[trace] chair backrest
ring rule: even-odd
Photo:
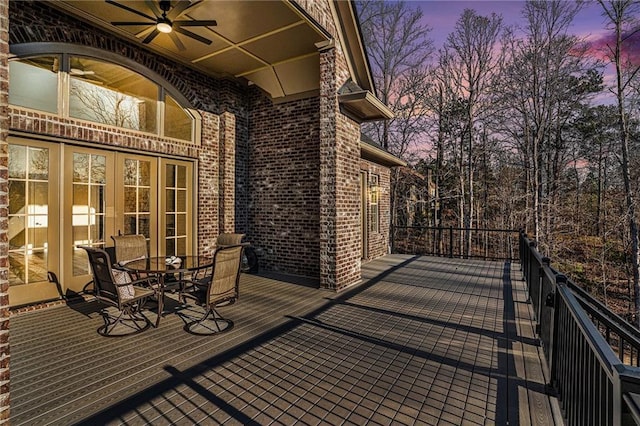
[[[218,235],[216,242],[216,247],[222,247],[241,244],[242,239],[246,234],[230,233],[222,233]]]
[[[147,257],[147,242],[145,237],[140,234],[135,235],[129,235],[111,236],[114,242],[115,247],[116,259],[119,262],[125,262],[139,259]]]
[[[93,276],[94,287],[97,298],[108,299],[118,304],[119,298],[111,268],[111,260],[108,254],[105,250],[99,248],[87,246],[78,246],[87,252]]]
[[[229,300],[235,300],[238,296],[238,290],[241,266],[242,251],[245,245],[232,245],[217,249],[214,254],[212,278],[208,288],[207,301],[207,305],[214,305]]]

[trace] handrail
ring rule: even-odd
[[[567,424],[604,425],[640,424],[640,342],[640,332],[572,281],[551,267],[549,259],[542,256],[536,249],[536,243],[521,232],[519,242],[521,268],[538,324],[536,328],[551,375],[549,386],[553,388],[559,397]]]
[[[465,258],[475,258],[497,260],[519,260],[519,251],[517,245],[519,231],[511,229],[448,227],[420,226],[396,226],[392,227],[391,235],[393,248],[395,253],[404,253]]]

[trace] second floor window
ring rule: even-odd
[[[143,75],[123,66],[93,58],[65,54],[47,55],[11,60],[10,71],[9,104],[17,106],[52,113],[64,117],[69,117],[186,141],[196,142],[198,125],[196,115],[183,107],[160,86]]]

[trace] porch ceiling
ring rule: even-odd
[[[319,59],[318,46],[331,38],[310,18],[293,3],[286,1],[232,1],[204,0],[191,7],[186,13],[179,16],[178,20],[217,20],[217,26],[190,26],[186,29],[210,41],[209,45],[179,33],[175,34],[185,49],[180,49],[172,40],[172,35],[161,33],[145,46],[159,54],[173,59],[214,77],[232,77],[245,79],[251,84],[255,84],[270,94],[272,98],[294,97],[319,90]],[[67,0],[50,3],[71,14],[102,27],[111,32],[141,44],[150,31],[148,26],[139,25],[125,26],[114,26],[110,22],[123,21],[146,21],[141,16],[104,1],[83,1]],[[158,10],[158,2],[117,0],[118,3],[148,16],[155,16],[152,7]],[[187,0],[171,1],[172,7]]]

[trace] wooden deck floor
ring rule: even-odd
[[[530,306],[526,302],[518,266],[495,262],[393,255],[363,265],[364,282],[352,290],[339,294],[265,277],[242,275],[240,302],[221,311],[235,322],[234,330],[216,337],[198,337],[183,332],[182,325],[195,311],[174,305],[176,312],[163,318],[160,328],[124,338],[102,338],[95,333],[102,321],[96,301],[18,314],[11,319],[11,425],[58,424],[367,424],[561,424],[554,400],[545,395],[541,351],[534,338]]]

